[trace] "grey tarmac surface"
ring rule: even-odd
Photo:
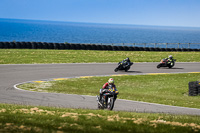
[[[75,77],[80,76],[97,76],[106,75],[127,74],[134,75],[138,74],[155,73],[175,73],[196,72],[200,72],[200,63],[176,63],[175,67],[171,69],[165,68],[157,69],[156,66],[159,63],[134,63],[130,70],[126,73],[122,71],[114,72],[114,68],[118,65],[115,63],[88,63],[82,64],[77,63],[71,64],[21,64],[13,65],[15,64],[7,65],[0,65],[0,103],[6,103],[27,105],[40,106],[51,106],[69,108],[76,108],[97,109],[96,97],[92,96],[78,95],[65,94],[51,93],[44,93],[25,91],[18,90],[13,87],[16,84],[29,81],[38,80],[47,80],[55,78]],[[162,113],[179,114],[196,115],[200,115],[200,109],[180,107],[149,103],[117,99],[115,104],[114,111],[130,111],[139,112]],[[93,86],[97,88],[97,95],[100,87]],[[120,91],[120,88],[117,89]]]

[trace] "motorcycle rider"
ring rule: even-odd
[[[169,55],[168,58],[164,58],[169,61],[167,63],[171,65],[172,66],[174,66],[174,60],[172,55]]]
[[[130,61],[129,57],[128,57],[121,62],[126,65],[125,66],[125,67],[130,65],[131,61]]]
[[[113,78],[109,78],[108,82],[106,82],[103,86],[101,90],[100,88],[100,96],[99,101],[101,101],[103,94],[107,92],[105,91],[109,89],[109,85],[110,86],[114,87],[116,93],[117,92],[118,92],[114,83],[114,79]],[[115,96],[115,100],[117,97],[118,96]]]

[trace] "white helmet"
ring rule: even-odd
[[[114,82],[113,78],[109,78],[108,82],[109,84],[113,84]]]
[[[173,58],[172,55],[169,55],[169,58],[172,59]]]

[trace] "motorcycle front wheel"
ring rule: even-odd
[[[114,106],[114,99],[112,98],[110,98],[110,102],[108,104],[107,108],[108,110],[112,110]]]
[[[170,65],[167,67],[171,68],[175,65],[173,64],[174,65]]]
[[[126,73],[130,68],[131,67],[126,67],[125,70]]]
[[[158,63],[157,68],[160,68],[161,66],[161,64],[159,64]]]

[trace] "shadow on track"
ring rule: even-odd
[[[118,72],[123,73],[143,73],[140,71],[129,71],[125,72],[124,70],[119,70]],[[117,72],[116,72],[116,73],[117,73]]]
[[[127,71],[127,73],[143,73],[140,71]]]
[[[174,67],[176,68],[169,68],[172,69],[185,69],[183,68],[178,68]]]
[[[185,69],[183,68],[179,68],[175,67],[171,68],[166,67],[162,67],[158,69]]]

